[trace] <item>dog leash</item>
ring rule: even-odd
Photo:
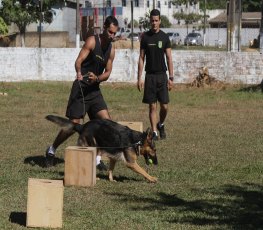
[[[111,149],[115,148],[116,149],[131,148],[131,147],[138,148],[140,146],[142,146],[142,142],[140,141],[139,141],[136,143],[128,146],[116,147],[110,147],[106,146],[108,147],[104,146],[105,147],[101,146],[95,146],[102,149]]]
[[[78,83],[80,88],[83,101],[83,120],[82,118],[84,124],[86,113],[85,100],[83,90],[79,80],[78,79]],[[87,73],[82,76],[84,77],[88,77],[89,75],[89,73]]]
[[[78,81],[79,86],[81,91],[83,102],[83,120],[82,118],[84,124],[85,114],[86,116],[86,111],[85,102],[84,95],[82,87],[80,83],[80,81]]]

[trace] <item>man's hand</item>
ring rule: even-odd
[[[97,82],[97,78],[99,78],[92,72],[88,72],[88,82],[92,84]]]
[[[169,92],[173,87],[173,81],[169,79],[168,82],[168,87],[167,85]]]
[[[137,82],[137,87],[140,92],[142,90],[144,86],[144,83],[140,78]]]
[[[77,72],[76,79],[79,81],[83,80],[83,76],[82,76],[81,72]]]

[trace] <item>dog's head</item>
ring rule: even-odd
[[[142,144],[140,152],[140,154],[144,156],[146,164],[149,165],[150,163],[151,162],[156,165],[158,164],[157,156],[156,153],[156,149],[154,141],[152,137],[152,132],[150,128],[149,128],[145,131],[147,132],[143,132],[143,137]]]

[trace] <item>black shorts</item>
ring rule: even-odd
[[[144,94],[142,102],[145,103],[150,104],[154,103],[158,101],[163,104],[168,104],[169,102],[168,83],[167,75],[166,73],[154,74],[147,74],[146,72],[145,79],[144,90]]]
[[[87,113],[90,119],[91,120],[96,118],[96,114],[100,111],[103,110],[107,110],[107,106],[102,95],[100,90],[97,87],[95,90],[89,87],[88,87],[84,84],[77,81],[74,81],[71,91],[66,112],[66,116],[70,119],[79,119],[84,117],[86,113]]]

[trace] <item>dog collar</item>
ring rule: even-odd
[[[133,145],[137,146],[142,146],[142,142],[140,141],[139,141]]]
[[[134,148],[136,152],[136,155],[139,156],[139,146],[142,146],[142,142],[140,141],[138,141],[138,142],[134,144]]]

